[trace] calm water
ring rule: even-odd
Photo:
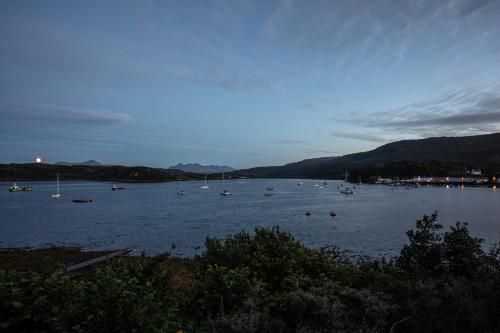
[[[210,190],[200,190],[201,182],[183,182],[182,187],[188,195],[177,196],[177,183],[147,184],[125,184],[126,190],[112,192],[110,182],[61,182],[62,199],[56,200],[50,198],[56,183],[48,182],[20,182],[20,186],[33,185],[34,192],[8,193],[9,183],[0,183],[0,247],[59,245],[69,244],[98,249],[112,249],[130,247],[149,253],[156,253],[171,249],[171,244],[175,244],[174,255],[190,256],[201,251],[206,236],[222,237],[243,230],[252,231],[255,226],[268,226],[278,225],[309,246],[314,248],[334,244],[357,255],[390,256],[397,253],[406,240],[405,231],[414,227],[415,220],[438,209],[441,224],[447,226],[458,220],[470,222],[471,233],[486,239],[488,244],[500,240],[500,191],[484,188],[464,188],[423,187],[418,189],[393,188],[380,185],[364,185],[355,195],[347,196],[337,192],[337,182],[331,181],[322,189],[314,188],[315,181],[304,180],[302,186],[297,186],[297,180],[233,180],[225,183],[233,195],[229,197],[219,195],[221,187],[217,181],[209,182]],[[87,204],[71,203],[72,198],[91,197],[95,202]],[[273,197],[263,197],[264,189],[275,184],[277,188]],[[333,219],[327,215],[332,209],[338,213]],[[307,209],[314,215],[307,217],[303,214]]]

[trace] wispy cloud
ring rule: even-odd
[[[41,107],[37,106],[5,105],[0,105],[0,116],[7,122],[16,122],[21,121],[25,122],[38,121],[44,121],[56,123],[62,123],[80,125],[111,125],[126,122],[133,119],[131,116],[123,113],[101,110],[65,107],[49,106]]]
[[[307,144],[307,142],[303,140],[287,139],[281,139],[279,140],[275,140],[274,142],[275,144],[288,145],[302,145]]]
[[[348,78],[374,65],[381,66],[394,67],[405,61],[409,50],[416,45],[423,51],[438,48],[453,48],[467,40],[481,40],[487,30],[489,35],[500,30],[497,20],[500,2],[493,0],[447,0],[435,2],[431,0],[409,1],[371,1],[355,0],[325,1],[312,5],[306,1],[294,1],[286,0],[278,3],[263,26],[262,37],[272,45],[279,45],[294,49],[296,52],[314,55],[320,54],[336,62],[337,76],[343,72]],[[477,13],[481,11],[484,17],[481,25],[474,25],[466,32],[460,31],[460,22]],[[450,43],[443,44],[438,37],[446,38]],[[427,42],[421,43],[424,36]],[[454,56],[458,55],[455,49]]]
[[[340,152],[330,150],[320,149],[308,149],[305,151],[310,153],[317,154],[321,154],[338,155],[339,153]]]
[[[309,110],[315,108],[315,104],[309,103],[305,103],[300,105],[299,106],[300,109]]]
[[[344,138],[356,140],[365,141],[384,143],[389,141],[391,140],[386,139],[386,138],[374,135],[357,133],[336,132],[332,134],[333,137]]]
[[[500,130],[500,83],[480,86],[470,87],[449,91],[434,98],[406,105],[395,109],[365,114],[361,117],[349,117],[342,119],[349,123],[360,125],[365,127],[389,130],[394,133],[410,135],[416,135],[421,137],[443,135],[467,135],[491,133]]]
[[[252,74],[242,73],[244,72],[229,71],[221,69],[208,72],[202,70],[198,70],[188,66],[182,65],[166,64],[162,67],[165,73],[177,79],[225,89],[251,89],[265,89],[273,86],[274,82],[266,76],[254,73]]]

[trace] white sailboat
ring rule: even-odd
[[[225,189],[224,188],[224,171],[222,174],[222,192],[220,194],[224,196],[230,196],[232,193]]]
[[[178,186],[177,195],[185,195],[186,193],[185,191],[181,189],[181,177],[179,174],[179,179]]]
[[[348,174],[347,169],[345,175],[345,180],[340,191],[340,193],[345,194],[349,194],[347,195],[354,194],[354,190],[348,184]]]
[[[205,175],[204,185],[199,188],[204,189],[209,189],[209,185],[207,183],[207,176]]]
[[[59,188],[59,173],[57,173],[56,188],[56,192],[53,192],[52,194],[52,198],[56,199],[60,198],[61,194]]]

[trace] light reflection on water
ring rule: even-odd
[[[417,219],[438,209],[440,223],[447,226],[458,221],[469,221],[472,234],[486,239],[488,244],[500,240],[500,193],[489,188],[468,188],[422,187],[418,189],[377,185],[365,185],[354,195],[341,195],[336,188],[339,182],[331,181],[322,189],[315,188],[316,181],[302,180],[303,186],[297,186],[297,180],[234,180],[226,182],[226,186],[234,195],[227,197],[219,195],[222,186],[216,181],[209,182],[210,190],[200,190],[201,182],[183,182],[182,189],[188,193],[184,196],[177,196],[177,183],[143,184],[125,184],[126,190],[111,192],[112,183],[71,181],[61,183],[62,198],[56,201],[50,197],[56,185],[51,182],[23,182],[19,185],[34,185],[32,193],[8,193],[10,183],[0,182],[0,247],[58,245],[69,244],[98,249],[112,249],[130,247],[149,253],[157,253],[172,249],[170,244],[175,244],[174,255],[189,256],[200,252],[206,236],[224,237],[242,230],[251,231],[257,226],[269,227],[277,224],[308,246],[316,248],[333,244],[356,255],[391,256],[397,253],[406,240],[405,232],[413,227]],[[71,198],[88,197],[93,199],[93,204],[72,204]],[[271,197],[264,197],[265,187],[276,185],[276,194]],[[332,218],[327,214],[333,209],[338,217]],[[311,211],[312,216],[306,218],[305,211]]]

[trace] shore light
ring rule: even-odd
[[[41,164],[42,162],[42,157],[38,156],[35,158],[35,163]]]

